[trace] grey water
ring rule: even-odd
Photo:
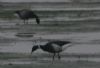
[[[38,34],[33,35],[37,37],[42,37],[44,39],[60,39],[69,40],[73,42],[73,47],[70,48],[64,51],[63,53],[67,53],[84,54],[100,54],[100,36],[99,38],[100,32],[100,25],[99,27],[100,20],[99,22],[100,12],[99,8],[100,4],[98,3],[84,3],[80,4],[62,3],[43,3],[35,4],[35,3],[30,5],[33,5],[28,8],[32,9],[39,17],[41,22],[42,23],[40,24],[44,26],[39,26],[33,25],[35,24],[35,20],[33,19],[29,21],[31,25],[32,24],[33,24],[32,28],[35,30],[37,26],[37,29],[45,28],[44,29],[49,32],[48,28],[47,30],[46,30],[45,27],[55,29],[55,27],[59,27],[56,29],[59,30],[60,35],[55,32],[55,34],[49,33],[51,34],[45,33],[43,34],[45,35],[39,34]],[[36,39],[34,38],[36,37],[28,38],[20,38],[15,36],[17,32],[18,31],[10,31],[6,30],[3,32],[4,31],[0,31],[0,52],[5,53],[7,52],[12,53],[26,53],[30,54],[32,46],[35,44],[32,40]],[[22,26],[24,22],[19,19],[0,19],[0,28],[14,28],[16,25],[17,27],[16,23],[20,23]],[[15,63],[16,64],[29,64],[34,61],[30,60],[26,61],[21,60],[19,61],[15,60],[5,61],[1,61],[0,63],[4,62],[3,64]],[[90,58],[81,58],[81,60],[86,60],[91,61],[100,62],[100,58],[88,57]],[[74,61],[80,60],[77,58],[62,58],[63,61]],[[4,8],[3,10],[12,10],[19,9],[18,7],[16,8],[12,6],[8,8]],[[62,34],[60,31],[60,29],[64,30],[66,32],[65,34]],[[43,51],[39,50],[37,50],[36,53],[44,53]],[[56,25],[53,27],[53,26],[49,24],[59,24],[59,26]],[[20,9],[24,8],[23,4],[21,8],[20,6]],[[69,31],[70,32],[71,32],[70,34],[66,33]],[[46,58],[42,60],[49,60],[47,59]],[[84,33],[84,31],[87,31],[87,33]],[[88,12],[91,11],[94,10],[93,12]],[[8,40],[13,40],[11,41],[6,41]],[[41,42],[37,43],[40,44],[41,44]],[[98,29],[98,32],[94,32],[97,31]],[[23,28],[22,31],[24,31]],[[12,5],[14,4],[9,4]],[[30,39],[31,41],[29,41]],[[84,10],[86,11],[83,11]],[[45,25],[46,24],[48,25]],[[28,27],[29,29],[29,26]]]

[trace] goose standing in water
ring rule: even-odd
[[[53,53],[53,55],[52,59],[54,60],[56,54],[57,54],[59,61],[61,57],[60,54],[60,52],[64,51],[65,49],[72,46],[70,41],[51,41],[47,43],[44,45],[34,45],[32,48],[31,55],[32,53],[33,52],[40,48],[41,49],[44,51],[51,53]]]
[[[24,20],[24,24],[28,24],[28,20],[34,18],[36,19],[36,23],[39,24],[40,24],[40,20],[38,16],[31,10],[23,9],[25,10],[19,10],[15,11],[15,13],[20,19]]]

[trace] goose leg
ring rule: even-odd
[[[28,24],[28,20],[27,19],[26,24]]]
[[[24,21],[24,25],[26,23],[25,19]]]
[[[54,53],[53,56],[53,62],[56,54],[57,53]]]
[[[60,61],[61,57],[60,54],[58,52],[58,58]]]

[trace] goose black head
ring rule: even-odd
[[[40,20],[38,16],[34,14],[34,15],[36,19],[37,24],[40,24]]]
[[[39,46],[37,45],[35,45],[32,47],[31,54],[39,48]]]
[[[15,11],[16,14],[19,14],[21,12],[19,11]]]
[[[37,16],[36,20],[37,24],[40,24],[40,20]]]
[[[14,11],[14,16],[18,18],[19,18],[20,12],[21,11]]]

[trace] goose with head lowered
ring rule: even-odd
[[[61,57],[60,54],[60,53],[69,47],[73,46],[72,45],[70,41],[62,41],[56,40],[58,41],[50,41],[47,43],[43,45],[34,45],[32,48],[31,54],[35,51],[40,48],[41,49],[44,51],[51,53],[53,53],[53,55],[52,59],[54,60],[56,54],[57,54],[59,61]]]
[[[17,10],[15,11],[15,15],[24,21],[24,24],[28,24],[28,20],[34,18],[36,19],[36,23],[39,24],[40,24],[40,20],[38,16],[31,10],[25,9],[21,10]]]

